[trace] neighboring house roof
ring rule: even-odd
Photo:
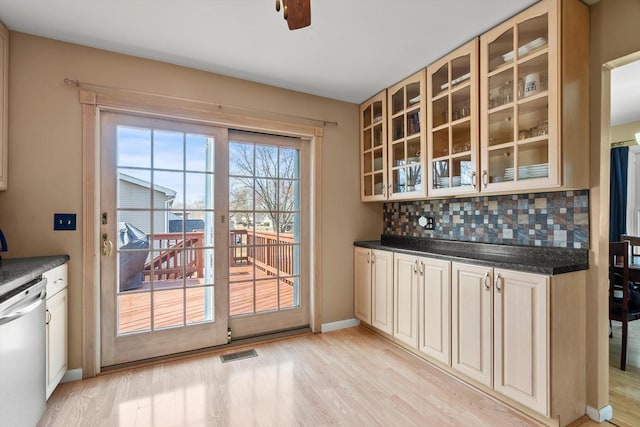
[[[137,185],[147,188],[151,188],[151,183],[145,180],[128,175],[120,172],[119,175],[119,179]],[[170,198],[175,198],[176,191],[156,184],[153,186],[153,190],[160,192],[166,195]]]

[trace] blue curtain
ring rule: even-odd
[[[619,241],[622,234],[626,234],[627,187],[628,157],[629,147],[619,147],[611,149],[610,170],[610,241],[614,242]]]

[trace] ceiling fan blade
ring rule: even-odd
[[[310,0],[287,0],[286,4],[288,8],[288,13],[287,22],[290,30],[294,30],[306,27],[311,24],[311,11]]]

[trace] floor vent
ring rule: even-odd
[[[224,363],[237,360],[249,358],[258,356],[257,352],[253,349],[250,350],[240,351],[239,352],[231,353],[219,356],[221,357],[222,364],[223,363]]]

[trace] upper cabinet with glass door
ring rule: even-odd
[[[388,199],[413,199],[425,197],[427,192],[424,163],[426,149],[425,112],[426,83],[424,70],[411,76],[387,90],[389,114],[388,133]]]
[[[387,159],[387,145],[386,140],[387,132],[386,109],[386,90],[362,104],[360,108],[361,150],[361,201],[387,200],[387,173],[386,169]]]
[[[427,96],[430,113],[428,115],[428,150],[429,196],[443,196],[456,194],[477,192],[478,145],[478,40],[477,37],[445,57],[435,62],[427,68],[428,91]]]
[[[578,187],[586,185],[585,173],[572,166],[571,162],[580,161],[580,156],[572,155],[588,148],[588,7],[585,14],[578,1],[544,0],[498,26],[481,37],[481,130],[482,191],[517,191],[553,187]]]

